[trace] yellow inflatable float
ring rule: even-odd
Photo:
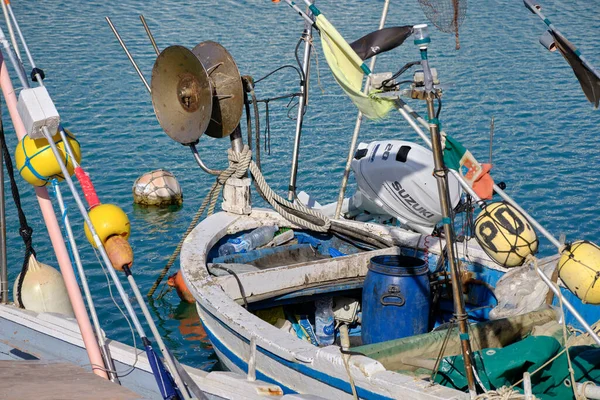
[[[55,178],[63,180],[64,176],[48,142],[46,139],[32,139],[27,135],[18,142],[15,152],[15,160],[17,168],[22,177],[29,183],[35,186],[43,186],[47,185],[49,181]],[[65,145],[58,132],[53,138],[61,155],[62,160],[65,164],[70,175],[74,174],[74,164],[72,159],[67,153],[65,149]],[[81,155],[79,143],[71,133],[65,130],[69,144],[78,164],[81,159]]]
[[[600,248],[595,244],[588,241],[577,241],[568,245],[562,250],[558,265],[558,272],[560,278],[570,291],[585,303],[594,304],[600,304],[600,272]]]
[[[499,264],[505,267],[514,267],[522,264],[527,256],[536,253],[538,248],[538,240],[537,235],[525,217],[516,209],[512,206],[504,202],[495,202],[486,205],[477,218],[475,222],[475,235],[478,242],[485,252],[495,261]]]

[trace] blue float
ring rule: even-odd
[[[430,287],[428,275],[428,269],[423,260],[415,257],[396,255],[375,256],[370,260],[369,269],[364,283],[362,297],[362,330],[361,335],[363,344],[371,344],[410,336],[427,332],[429,325],[430,299]]]

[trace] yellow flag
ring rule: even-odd
[[[323,50],[328,64],[336,80],[352,101],[367,118],[372,119],[380,119],[385,117],[390,110],[394,108],[395,104],[393,99],[383,98],[379,97],[374,94],[367,95],[363,93],[362,88],[363,77],[365,69],[370,72],[364,64],[362,60],[333,26],[321,13],[316,18],[316,24],[320,31]]]

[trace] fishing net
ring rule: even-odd
[[[135,204],[162,206],[174,204],[181,205],[183,200],[182,191],[180,186],[174,175],[170,172],[163,169],[158,169],[145,174],[138,178],[135,182],[132,189]]]
[[[456,41],[456,49],[460,49],[459,34],[459,28],[462,24],[465,18],[467,7],[467,0],[418,0],[419,3],[427,19],[437,27],[440,31],[448,33],[454,33]]]

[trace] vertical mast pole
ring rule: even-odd
[[[434,95],[433,80],[427,57],[427,46],[430,40],[426,24],[415,26],[415,45],[419,46],[421,55],[421,63],[425,79],[426,98],[434,162],[434,175],[436,179],[442,215],[442,219],[452,283],[452,289],[455,317],[459,327],[461,348],[468,385],[469,393],[473,400],[476,396],[475,380],[471,356],[472,354],[469,336],[467,316],[465,308],[458,262],[455,250],[454,235],[448,186],[448,171],[444,162],[439,125],[434,108]]]
[[[293,202],[296,190],[296,182],[298,167],[299,149],[304,115],[306,107],[308,103],[308,86],[310,67],[310,60],[312,45],[312,21],[305,20],[305,25],[302,37],[305,42],[302,68],[303,74],[303,81],[301,84],[296,124],[296,128],[292,160],[290,181],[288,191],[288,200]]]

